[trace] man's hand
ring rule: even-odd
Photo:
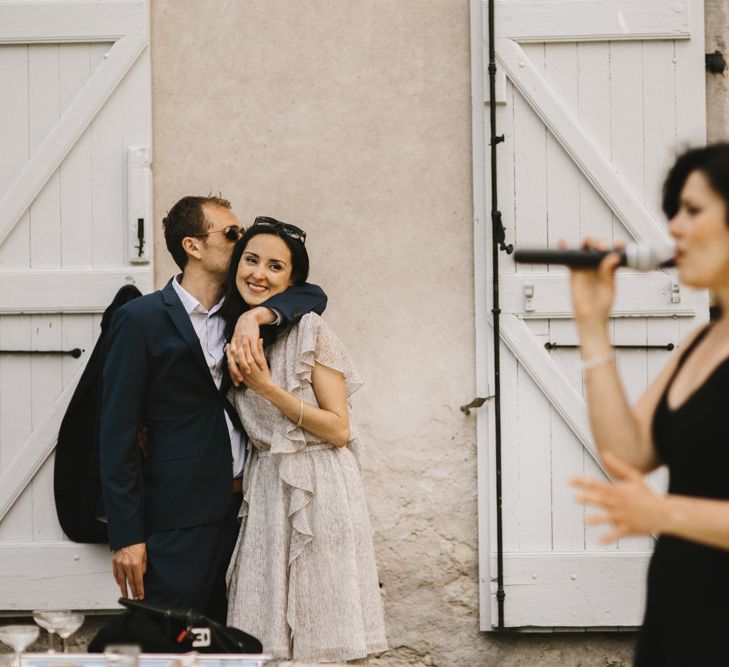
[[[133,599],[144,599],[144,592],[143,577],[147,568],[146,543],[138,543],[117,549],[113,552],[112,561],[114,578],[119,586],[122,597],[129,597]]]
[[[277,318],[269,308],[259,306],[243,313],[238,320],[231,341],[226,350],[228,367],[231,379],[235,387],[239,387],[244,378],[244,374],[249,374],[251,370],[250,364],[243,352],[243,341],[248,340],[249,349],[256,349],[258,344],[260,326],[273,323]]]

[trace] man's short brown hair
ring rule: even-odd
[[[206,219],[203,208],[205,205],[214,206],[230,209],[231,205],[229,201],[219,196],[210,195],[205,197],[199,196],[186,196],[179,200],[169,211],[162,221],[167,248],[176,263],[183,272],[188,260],[188,256],[182,246],[182,240],[186,237],[191,237],[204,234],[210,228],[210,222]]]

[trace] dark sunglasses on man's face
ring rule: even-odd
[[[236,225],[230,225],[221,230],[217,230],[206,232],[201,234],[193,235],[196,238],[200,238],[208,236],[210,234],[218,233],[222,233],[226,239],[233,241],[237,241],[241,237],[245,230]]]
[[[260,216],[255,218],[253,226],[264,227],[274,229],[278,229],[288,236],[304,244],[306,239],[306,232],[303,230],[295,226],[267,216]]]

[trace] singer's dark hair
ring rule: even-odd
[[[678,212],[680,203],[680,194],[690,174],[695,171],[701,172],[708,180],[713,190],[722,197],[727,206],[728,216],[727,222],[729,226],[729,143],[717,143],[702,147],[688,150],[678,157],[674,165],[670,170],[663,186],[662,208],[666,216],[670,219]]]

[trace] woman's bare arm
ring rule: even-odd
[[[608,329],[609,317],[615,294],[614,273],[619,261],[618,254],[611,254],[605,258],[597,270],[571,270],[572,298],[576,322],[581,341],[581,350],[585,371],[586,397],[593,436],[600,453],[613,452],[621,459],[645,473],[655,469],[660,464],[652,438],[651,427],[654,412],[663,391],[678,362],[678,354],[674,355],[634,407],[630,406],[615,365]],[[685,341],[690,342],[695,333]]]
[[[723,549],[729,549],[729,501],[700,498],[669,494],[657,495],[646,484],[641,472],[608,452],[603,457],[606,468],[616,480],[614,484],[603,480],[576,478],[571,482],[581,491],[576,500],[581,503],[598,507],[601,512],[587,517],[586,522],[591,525],[609,524],[612,530],[600,538],[603,543],[612,542],[624,536],[654,534],[668,535]]]
[[[312,384],[319,406],[302,403],[300,399],[273,382],[264,356],[262,340],[259,339],[257,347],[252,350],[249,345],[247,339],[243,339],[237,352],[244,356],[251,372],[241,371],[244,384],[277,407],[289,420],[296,424],[301,419],[302,428],[325,441],[339,447],[345,446],[349,439],[349,417],[345,383],[343,374],[331,368],[317,363],[312,371]]]

